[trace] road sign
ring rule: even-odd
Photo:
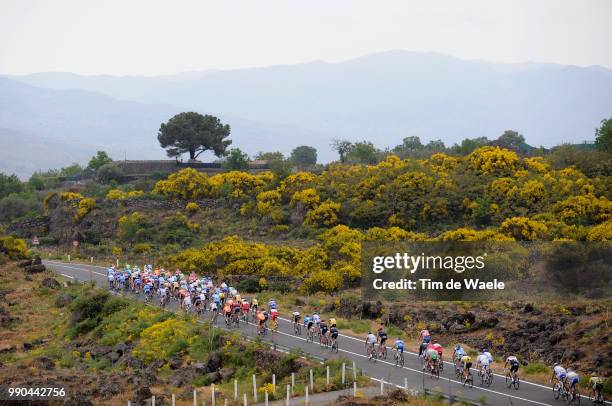
[[[79,241],[77,240],[73,240],[72,243],[73,247],[76,247],[74,248],[78,247],[79,243]]]
[[[39,240],[36,236],[34,237],[33,237],[32,241],[32,245],[38,246],[40,244]]]

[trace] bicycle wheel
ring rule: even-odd
[[[513,384],[512,378],[510,373],[507,373],[505,377],[505,381],[507,388],[510,388]]]
[[[474,384],[474,382],[472,374],[470,373],[467,378],[466,382],[468,385],[468,387],[472,388]]]
[[[554,397],[557,401],[558,400],[561,394],[560,386],[557,384],[555,384],[552,389],[553,391]]]
[[[518,390],[520,385],[520,380],[518,375],[516,375],[515,378],[514,382],[514,386],[515,390]]]

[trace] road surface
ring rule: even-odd
[[[403,368],[395,367],[390,350],[388,360],[369,361],[365,354],[363,340],[341,334],[338,340],[339,354],[332,354],[328,349],[323,349],[316,343],[308,343],[304,336],[294,336],[291,320],[281,318],[278,332],[273,335],[267,334],[266,339],[275,343],[280,347],[291,349],[300,348],[306,354],[325,359],[336,357],[347,358],[355,362],[356,367],[375,380],[383,380],[386,385],[403,387],[406,383],[408,388],[419,389],[427,388],[440,391],[447,395],[453,395],[476,402],[484,401],[489,405],[510,405],[515,406],[532,405],[561,405],[566,403],[554,399],[551,387],[522,380],[519,390],[506,388],[504,375],[495,374],[491,387],[479,387],[480,380],[474,370],[474,388],[467,388],[455,379],[453,365],[447,362],[439,380],[422,373],[420,360],[417,354],[410,352],[405,352],[405,364]],[[93,280],[98,286],[107,288],[106,268],[100,266],[50,261],[43,261],[46,266],[57,273],[80,282]],[[240,323],[240,331],[251,338],[257,336],[256,326]],[[174,301],[167,307],[176,309],[179,305]],[[581,404],[591,404],[584,395]],[[220,316],[216,325],[224,324]]]

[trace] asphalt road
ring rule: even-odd
[[[320,358],[344,357],[351,360],[367,375],[378,381],[383,380],[386,385],[403,387],[407,383],[408,388],[420,389],[426,388],[438,390],[448,395],[454,395],[474,401],[484,401],[489,405],[560,405],[566,403],[560,400],[555,400],[550,386],[543,385],[522,380],[519,390],[506,388],[505,375],[495,374],[491,387],[479,387],[480,380],[474,370],[474,388],[466,387],[456,380],[452,364],[447,362],[439,380],[422,373],[420,360],[416,354],[411,352],[405,353],[405,364],[403,368],[395,367],[390,350],[388,360],[370,361],[366,358],[363,340],[341,334],[338,340],[339,354],[332,354],[328,349],[323,349],[316,343],[307,343],[304,336],[294,336],[291,320],[281,318],[278,333],[266,335],[266,340],[275,342],[280,348],[301,348],[304,353]],[[45,265],[57,273],[77,281],[94,281],[98,286],[107,288],[106,269],[98,266],[50,261],[44,261]],[[241,323],[239,328],[246,336],[253,337],[258,336],[255,325]],[[581,405],[591,404],[584,395]],[[217,325],[224,325],[222,317],[218,317]],[[168,307],[176,309],[178,305],[173,301]],[[204,318],[211,317],[207,314]]]

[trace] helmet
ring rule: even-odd
[[[459,350],[461,347],[458,343],[455,347],[456,350]]]
[[[397,340],[401,340],[401,336],[400,338],[398,335]]]
[[[555,364],[554,362],[554,367],[561,365],[557,362]]]
[[[488,352],[489,351],[485,348],[483,349],[482,350],[483,354],[484,352]]]
[[[436,344],[437,342],[438,341],[434,339],[433,342],[433,344]]]
[[[372,334],[372,332],[370,331],[368,331],[368,334]]]

